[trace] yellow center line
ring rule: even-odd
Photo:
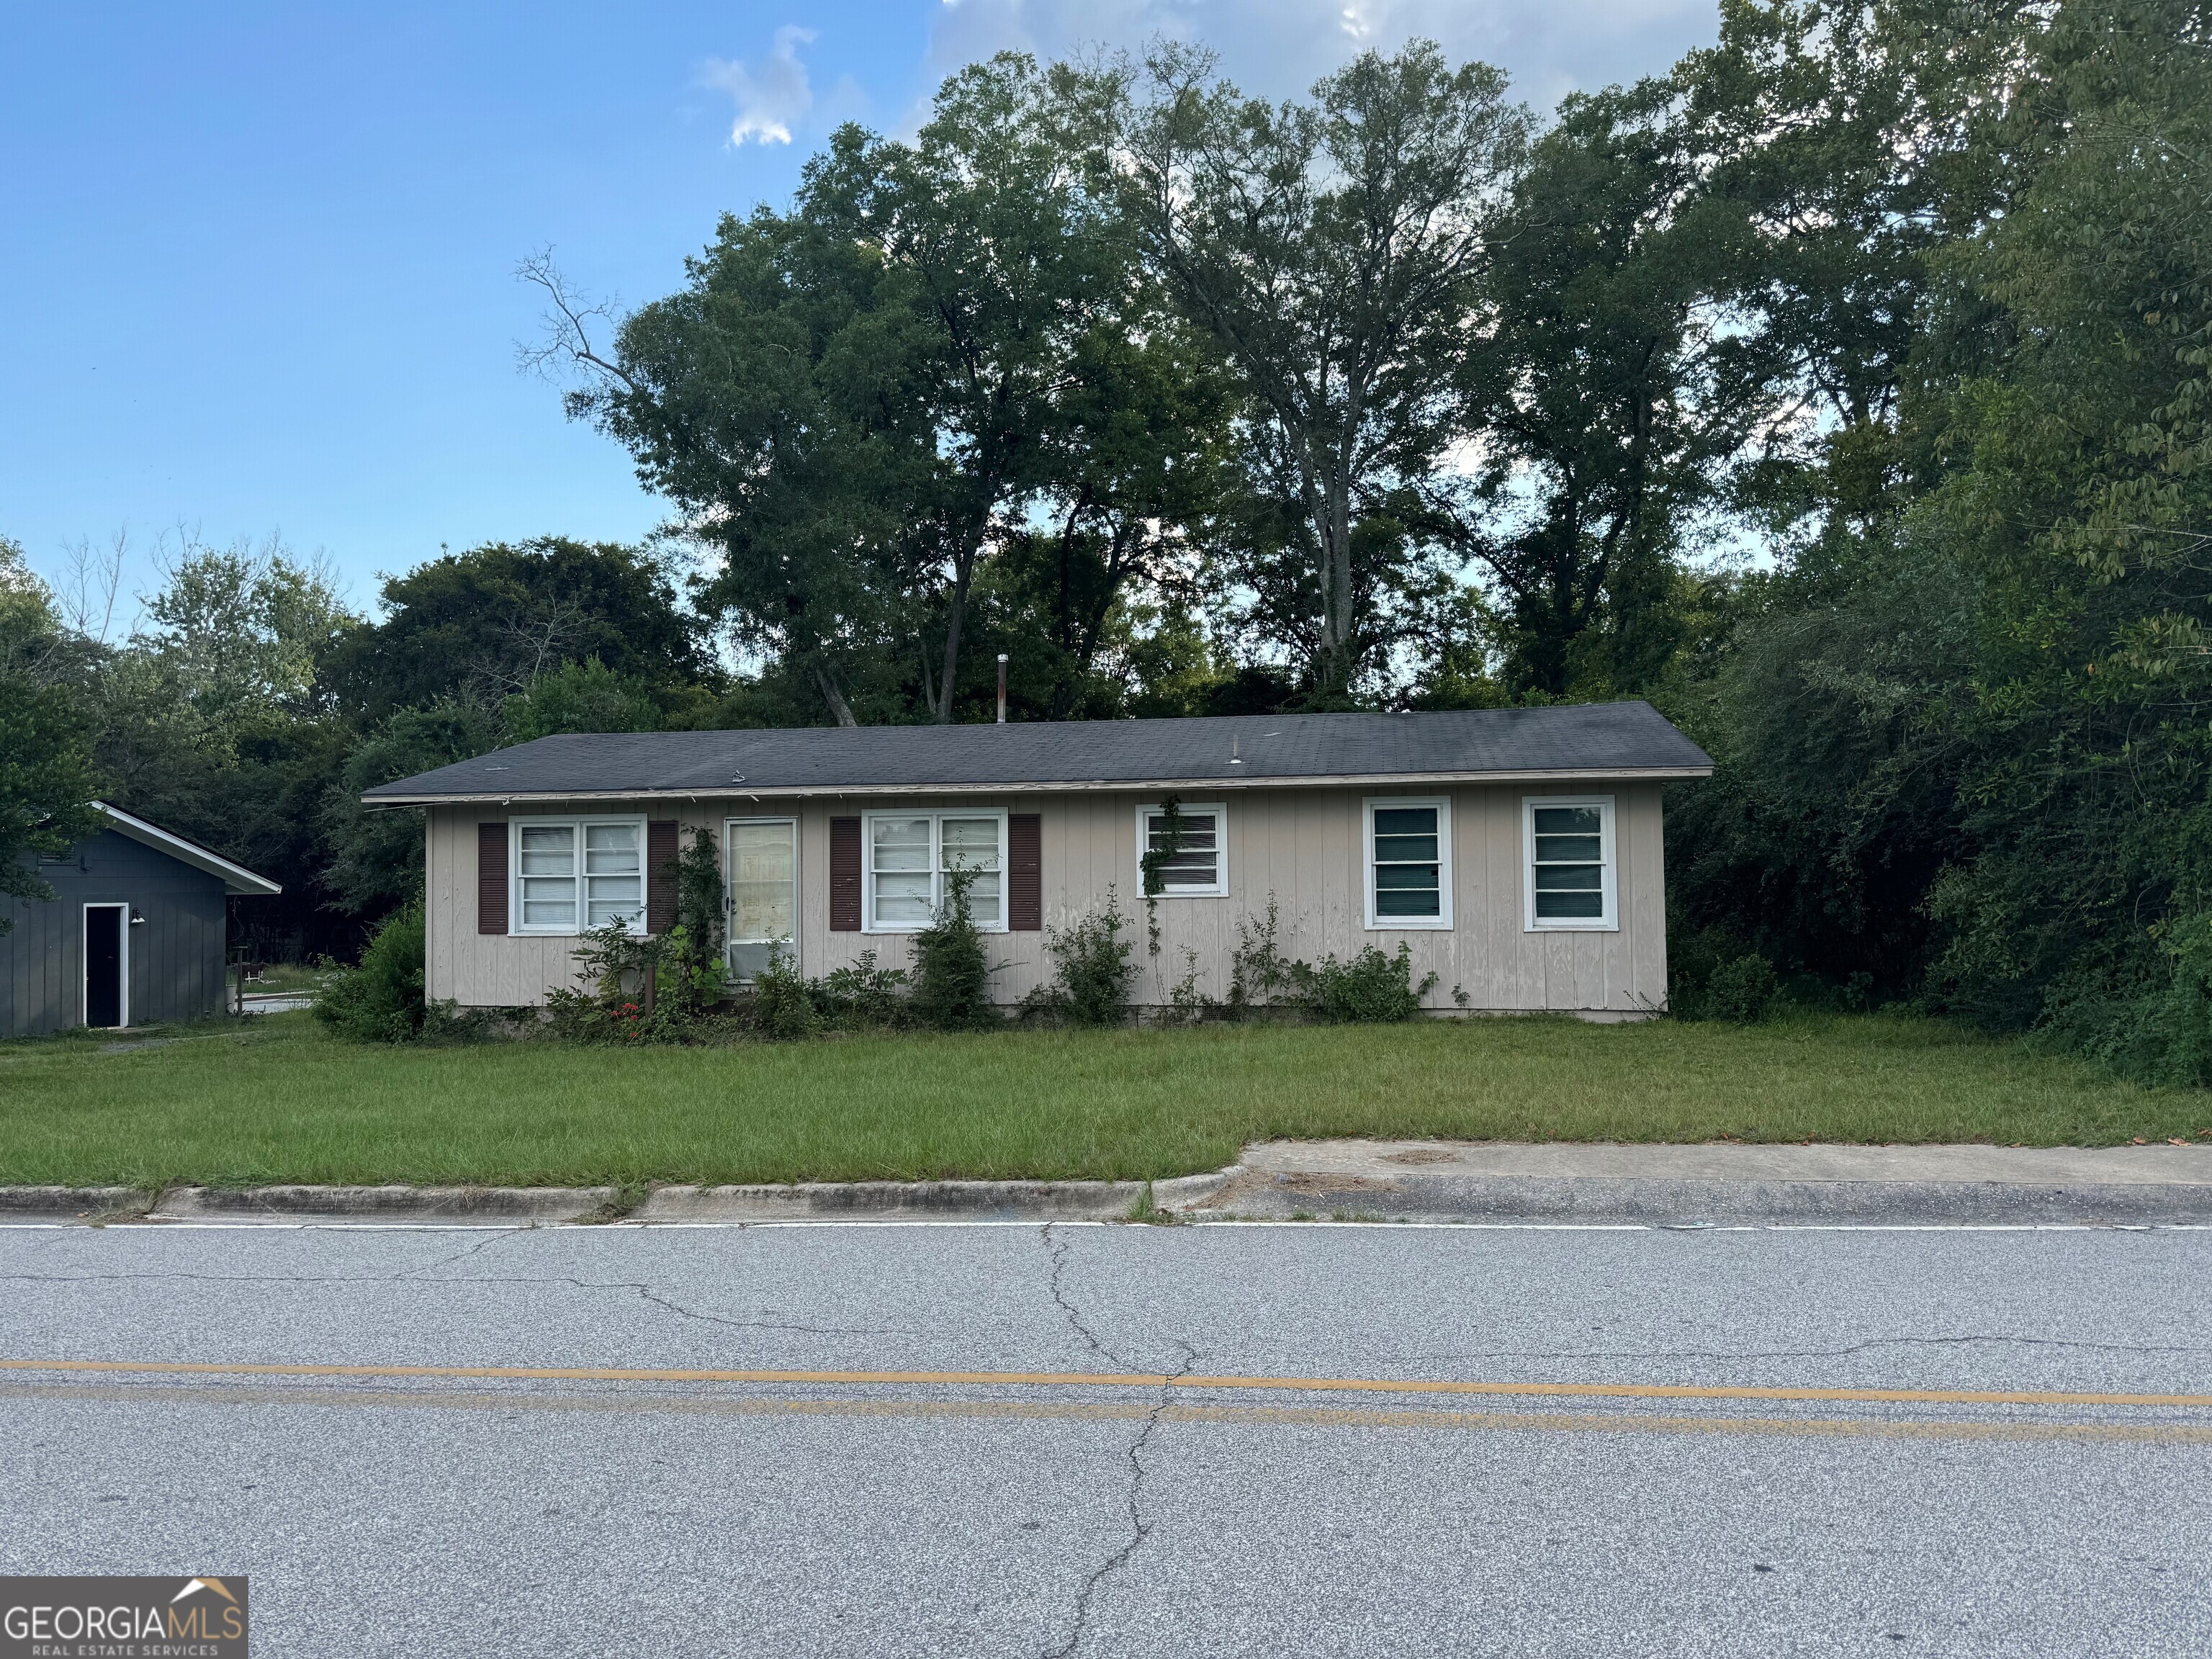
[[[251,1364],[80,1359],[0,1358],[0,1370],[313,1377],[436,1378],[522,1381],[1042,1388],[1159,1388],[1442,1395],[1565,1396],[1577,1398],[1793,1401],[1846,1402],[2212,1408],[2212,1395],[1566,1382],[1018,1371],[766,1370]]]
[[[420,1391],[218,1384],[84,1382],[0,1382],[0,1400],[337,1409],[434,1409],[497,1414],[596,1414],[732,1419],[949,1419],[1053,1422],[1161,1422],[1294,1428],[1899,1440],[2212,1446],[2212,1425],[2183,1423],[2053,1421],[2048,1419],[1952,1421],[1887,1418],[1671,1416],[1237,1404],[1158,1404],[1133,1400],[994,1399],[937,1400],[857,1395],[828,1398],[626,1394],[589,1395],[460,1389]]]

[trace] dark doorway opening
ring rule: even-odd
[[[85,1024],[91,1028],[115,1028],[125,1024],[125,935],[126,908],[120,905],[87,905],[84,914]]]

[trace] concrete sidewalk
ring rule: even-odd
[[[1535,1144],[1346,1140],[1265,1143],[1248,1147],[1228,1183],[1196,1206],[1196,1212],[1275,1218],[1302,1215],[1518,1224],[1687,1225],[1889,1224],[2212,1224],[2212,1146],[2136,1146],[2091,1149],[1942,1146]]]

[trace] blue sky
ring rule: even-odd
[[[295,550],[326,552],[358,604],[373,599],[376,574],[479,542],[550,532],[630,540],[662,516],[615,445],[562,417],[556,390],[515,370],[515,343],[535,335],[538,305],[514,268],[543,246],[582,289],[635,304],[671,290],[721,211],[786,198],[806,154],[840,118],[902,130],[945,71],[1006,46],[1051,55],[1091,45],[1135,46],[1159,33],[1207,40],[1249,89],[1288,94],[1360,48],[1424,33],[1511,70],[1522,96],[1547,106],[1565,90],[1659,70],[1713,31],[1710,0],[836,0],[785,5],[476,3],[0,3],[0,307],[12,337],[0,360],[0,525],[51,574],[70,543],[126,529],[141,553],[179,524],[216,543],[280,532]]]

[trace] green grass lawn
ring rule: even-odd
[[[1880,1017],[1801,1017],[1753,1029],[1668,1022],[1607,1027],[1550,1018],[1486,1019],[1383,1027],[1211,1026],[1194,1030],[852,1037],[786,1046],[612,1051],[536,1043],[398,1048],[349,1046],[297,1014],[174,1030],[146,1047],[125,1047],[88,1035],[0,1045],[0,1183],[117,1184],[416,1182],[507,1184],[950,1177],[1157,1177],[1222,1167],[1249,1140],[1287,1135],[1653,1140],[1803,1140],[2097,1144],[2189,1134],[2212,1124],[2212,1102],[2201,1093],[2148,1091],[1937,1023]]]

